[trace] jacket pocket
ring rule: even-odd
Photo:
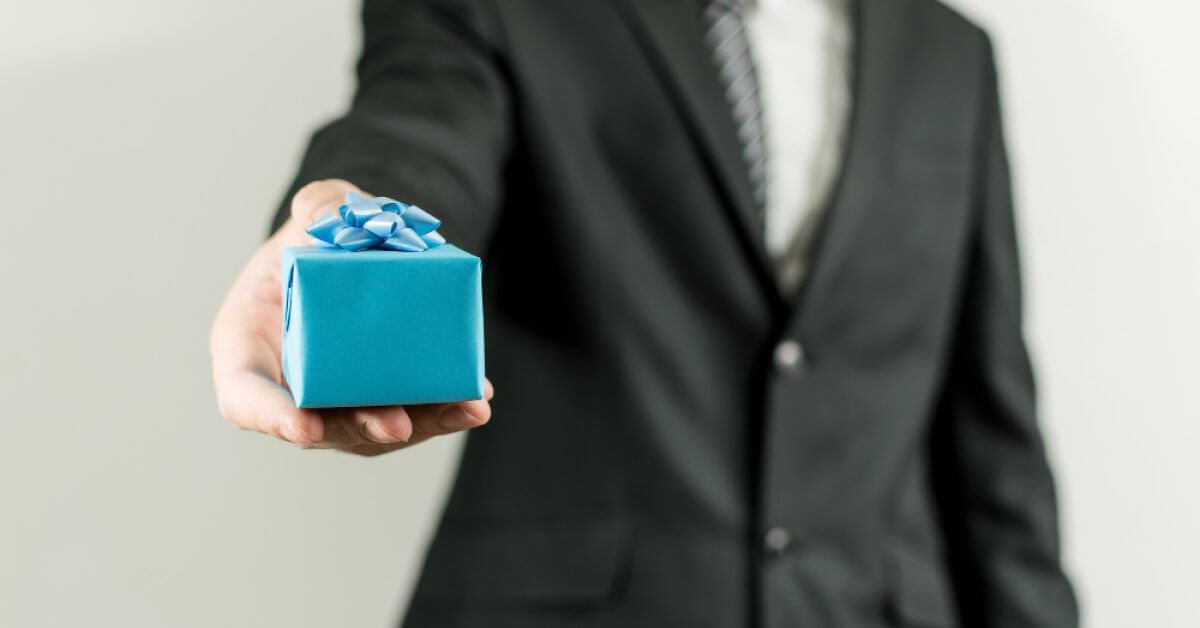
[[[498,606],[594,606],[616,599],[625,583],[633,547],[633,526],[630,517],[620,514],[517,516],[450,517],[444,523],[428,553],[424,570],[414,597],[414,604],[425,606],[481,607]]]
[[[889,610],[897,625],[908,628],[955,628],[958,624],[950,586],[944,567],[917,549],[909,546],[898,545],[890,549],[885,558],[885,571],[889,592]]]

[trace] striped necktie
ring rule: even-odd
[[[742,13],[748,0],[709,0],[702,16],[706,27],[704,38],[710,50],[729,104],[742,148],[742,156],[746,163],[754,199],[758,207],[760,223],[764,222],[767,188],[767,157],[761,101],[757,76]]]

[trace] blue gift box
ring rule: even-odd
[[[299,408],[366,406],[460,401],[483,398],[484,368],[480,260],[454,246],[444,245],[418,253],[377,250],[350,252],[327,248],[289,248],[282,257],[283,319],[283,373]]]

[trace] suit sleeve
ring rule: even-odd
[[[1009,173],[993,57],[988,44],[982,73],[984,84],[978,137],[976,217],[951,368],[932,432],[931,448],[933,479],[941,513],[963,625],[984,628],[1065,628],[1078,626],[1078,612],[1073,591],[1061,567],[1055,489],[1037,419],[1033,374],[1023,337],[1020,275]]]
[[[424,207],[443,220],[442,234],[465,249],[480,252],[489,239],[499,211],[503,168],[510,142],[509,91],[497,61],[495,16],[483,10],[477,0],[366,0],[363,9],[363,50],[357,66],[358,87],[349,112],[314,133],[298,173],[274,220],[275,229],[288,217],[291,196],[308,181],[341,177],[374,194],[393,196]]]

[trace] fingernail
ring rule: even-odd
[[[280,432],[285,440],[293,443],[297,443],[303,440],[300,435],[295,426],[288,422],[284,422],[280,428]]]
[[[439,417],[438,422],[439,426],[448,431],[459,431],[473,428],[482,424],[481,420],[472,416],[459,406],[451,406],[444,411]]]
[[[362,434],[366,440],[376,443],[386,444],[396,442],[396,438],[385,431],[380,423],[377,419],[366,419],[361,427]]]

